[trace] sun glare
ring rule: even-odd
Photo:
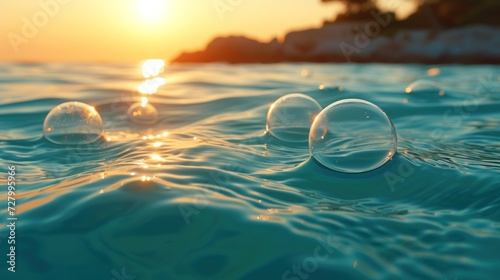
[[[165,16],[165,1],[168,1],[166,0],[138,0],[138,10],[140,15],[142,19],[150,21],[155,21],[160,19]]]

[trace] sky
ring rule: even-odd
[[[183,51],[191,51],[200,50],[216,36],[241,35],[264,41],[283,37],[287,31],[307,28],[320,27],[324,19],[331,19],[344,8],[340,3],[330,4],[322,4],[320,0],[1,0],[0,5],[0,61],[46,62],[53,61],[77,61],[134,62],[151,58],[171,59]],[[401,0],[381,0],[386,6],[397,5],[402,16],[412,8],[410,4],[398,4]]]

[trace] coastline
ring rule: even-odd
[[[212,62],[241,63],[317,62],[325,62],[346,63],[350,62],[365,63],[407,63],[430,64],[500,64],[500,27],[479,24],[441,30],[435,29],[391,29],[391,23],[390,18],[384,18],[379,14],[373,14],[373,20],[369,21],[344,22],[326,23],[320,28],[302,30],[289,32],[280,43],[276,38],[269,42],[264,42],[241,36],[218,37],[211,41],[204,50],[193,52],[184,52],[171,61],[175,63],[208,63]]]

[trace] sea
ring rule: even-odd
[[[0,279],[43,280],[67,280],[262,279],[304,280],[309,279],[497,279],[500,274],[500,67],[493,65],[338,64],[285,63],[279,64],[165,64],[158,84],[144,94],[140,89],[146,79],[139,63],[97,63],[0,63],[0,261]],[[278,139],[266,130],[266,118],[272,102],[290,93],[301,93],[315,99],[323,108],[342,99],[362,99],[375,104],[390,117],[397,133],[397,151],[390,161],[373,170],[359,173],[345,173],[332,170],[312,157],[308,145]],[[76,144],[52,143],[43,136],[43,124],[48,113],[60,103],[76,101],[92,105],[102,118],[103,134],[97,142]],[[157,110],[157,122],[146,124],[134,121],[127,110],[136,103],[146,101]],[[407,86],[418,80],[427,80],[439,86],[439,94],[424,92],[407,92]]]

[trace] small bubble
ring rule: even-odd
[[[440,89],[438,84],[434,82],[426,80],[417,80],[406,87],[405,92],[414,96],[426,96],[430,94],[431,95],[433,94],[443,96],[444,92],[441,88]]]
[[[441,72],[442,71],[438,68],[432,68],[428,70],[427,73],[430,76],[438,76]]]
[[[43,132],[46,139],[56,144],[67,144],[72,145],[93,143],[102,137],[102,120],[95,108],[87,104],[79,102],[67,102],[57,106],[51,110],[45,119],[43,127]]]
[[[318,88],[320,91],[336,93],[341,92],[345,89],[341,86],[335,86],[329,83],[323,83],[319,85]]]
[[[137,124],[141,124],[148,125],[155,124],[158,120],[158,113],[155,107],[148,103],[144,104],[145,103],[133,103],[129,108],[127,113],[128,115],[129,120]]]
[[[271,105],[267,115],[267,119],[266,130],[275,137],[281,140],[292,142],[303,142],[307,141],[309,130],[314,118],[318,115],[322,108],[314,99],[306,95],[296,93],[286,95],[280,98]]]
[[[309,69],[302,69],[301,72],[301,76],[305,78],[310,77],[312,73]]]

